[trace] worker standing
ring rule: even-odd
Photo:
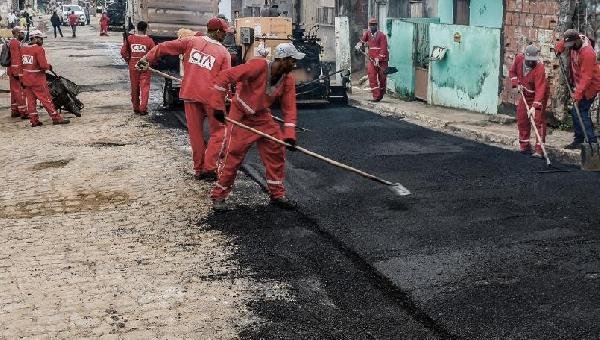
[[[53,27],[54,35],[55,38],[57,38],[57,30],[59,34],[60,32],[60,36],[63,37],[63,34],[61,28],[61,21],[56,11],[54,11],[50,19],[51,23]]]
[[[355,48],[361,52],[363,45],[366,45],[368,49],[367,55],[369,60],[367,68],[369,83],[372,93],[373,101],[377,102],[381,101],[386,91],[387,72],[389,55],[387,38],[385,34],[378,30],[378,20],[373,18],[368,21],[369,30],[364,33],[361,39],[357,44]]]
[[[21,44],[24,37],[24,33],[20,26],[15,26],[12,30],[12,37],[9,42],[10,60],[11,60],[10,65],[7,69],[7,74],[9,78],[9,82],[11,98],[11,117],[18,117],[27,118],[27,113],[26,102],[22,84],[22,75]]]
[[[40,30],[35,30],[30,33],[31,38],[30,45],[22,47],[21,52],[22,56],[23,80],[22,80],[27,100],[27,111],[32,127],[44,125],[39,120],[37,109],[37,100],[39,100],[50,116],[54,125],[63,124],[68,124],[70,121],[64,118],[58,113],[53,104],[46,80],[45,70],[52,70],[51,66],[47,61],[45,51],[42,46],[45,35]]]
[[[146,35],[148,24],[144,21],[137,22],[137,33],[132,35],[128,35],[121,49],[121,55],[126,62],[128,62],[131,86],[131,98],[134,114],[147,115],[147,110],[151,78],[151,73],[147,70],[138,70],[136,67],[137,62],[143,57],[156,45],[150,37]]]
[[[103,12],[101,18],[99,19],[100,31],[100,36],[108,36],[109,18],[106,12]]]
[[[149,51],[147,55],[138,62],[139,68],[143,69],[156,62],[162,55],[183,55],[184,74],[179,97],[183,100],[194,165],[195,177],[200,180],[213,181],[217,179],[216,166],[224,137],[225,125],[215,119],[210,101],[213,92],[212,81],[222,70],[230,69],[231,59],[229,54],[221,43],[228,28],[227,24],[219,18],[211,18],[207,24],[207,36],[191,36],[161,43]],[[204,117],[208,118],[210,136],[206,145],[203,136]]]
[[[546,130],[546,125],[545,112],[549,95],[549,89],[544,65],[539,60],[539,51],[537,47],[533,45],[528,45],[523,53],[517,54],[508,74],[511,78],[511,84],[513,88],[518,88],[519,92],[517,103],[517,122],[520,148],[520,152],[524,154],[531,154],[531,147],[530,143],[531,127],[529,116],[533,115],[535,124],[541,138],[541,142],[545,144]],[[536,139],[535,149],[532,155],[535,158],[543,158],[543,154],[540,141]],[[528,102],[524,102],[523,97]]]
[[[600,90],[600,71],[597,64],[596,53],[589,38],[573,29],[569,29],[563,34],[563,39],[557,42],[555,46],[555,51],[557,55],[563,53],[566,49],[570,49],[570,53],[571,79],[566,81],[571,81],[574,86],[574,91],[571,95],[575,105],[579,110],[583,124],[582,128],[574,106],[571,110],[571,112],[574,128],[574,138],[573,142],[565,146],[566,149],[578,149],[585,139],[583,130],[584,128],[590,143],[597,143],[597,139],[590,114],[590,108]]]
[[[270,135],[278,139],[282,139],[290,145],[292,150],[296,142],[296,123],[297,117],[295,79],[291,73],[297,60],[304,58],[304,53],[299,52],[292,43],[282,43],[275,48],[273,53],[274,61],[263,58],[252,59],[241,65],[222,72],[215,80],[215,93],[213,101],[217,118],[224,121],[225,97],[228,85],[236,84],[236,95],[232,100],[229,117],[234,120]],[[284,186],[285,147],[279,144],[234,125],[228,125],[227,130],[227,140],[219,167],[219,178],[211,194],[214,210],[226,210],[225,200],[232,188],[238,170],[249,148],[256,142],[262,162],[266,169],[266,181],[270,195],[271,203],[283,208],[293,208],[294,204],[286,198]],[[279,101],[284,118],[283,128],[273,120],[270,108],[275,101]]]
[[[71,14],[68,17],[68,21],[70,26],[72,30],[72,37],[75,38],[76,36],[76,32],[77,26],[79,22],[79,16],[74,13],[76,12],[72,11],[71,10]]]

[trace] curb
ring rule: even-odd
[[[351,106],[375,113],[383,116],[400,118],[416,125],[474,141],[510,150],[517,151],[518,147],[516,137],[487,131],[483,129],[465,125],[458,122],[453,122],[417,112],[409,111],[403,109],[399,107],[392,107],[380,105],[363,100],[353,98],[349,98],[348,103]],[[581,165],[580,151],[562,149],[554,146],[546,145],[547,151],[550,157],[551,161],[577,165]],[[488,117],[488,121],[494,124],[508,125],[516,122],[515,118],[504,115],[497,115],[498,117],[492,116]]]

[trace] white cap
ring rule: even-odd
[[[305,57],[305,53],[302,53],[297,50],[295,46],[291,43],[281,43],[275,47],[275,49],[273,57],[276,59],[291,57],[298,60],[302,59]]]
[[[39,37],[41,38],[45,38],[47,37],[44,33],[39,30],[34,30],[29,34],[31,38]]]

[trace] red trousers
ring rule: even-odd
[[[266,180],[271,198],[280,198],[285,196],[285,190],[283,184],[285,169],[285,147],[255,134],[245,129],[229,124],[227,128],[226,142],[223,149],[222,159],[219,164],[219,178],[211,194],[211,199],[225,199],[231,191],[233,185],[238,171],[250,147],[256,142],[260,157],[266,169]],[[282,137],[281,127],[272,119],[269,111],[268,115],[263,115],[266,119],[257,121],[246,119],[241,120],[242,123],[279,139],[283,138]],[[235,105],[231,106],[230,116],[233,120],[240,116]]]
[[[214,118],[213,111],[209,106],[199,102],[193,102],[185,101],[184,106],[189,137],[192,150],[192,156],[194,165],[194,169],[197,174],[202,172],[217,171],[217,163],[223,142],[225,131],[225,125],[219,122]],[[207,143],[205,144],[203,133],[204,127],[204,120],[207,116],[210,136]]]
[[[531,149],[530,140],[532,126],[531,125],[530,120],[527,114],[527,109],[523,100],[524,99],[518,100],[517,111],[517,122],[519,137],[520,151],[526,151]],[[545,104],[541,110],[535,110],[534,120],[543,143],[545,143],[546,133],[546,119],[544,114],[545,108]],[[542,153],[541,146],[536,136],[535,152]],[[529,108],[533,106],[533,99],[527,99]]]
[[[38,99],[42,105],[46,110],[52,119],[53,121],[62,120],[62,118],[55,108],[51,98],[49,90],[46,84],[42,86],[32,86],[24,87],[25,95],[27,99],[27,114],[29,115],[30,121],[32,124],[37,122],[39,120],[36,106]]]
[[[24,117],[27,113],[27,109],[25,95],[22,85],[18,78],[13,76],[9,76],[9,82],[11,98],[11,114],[18,114]]]
[[[131,86],[131,100],[134,111],[142,112],[146,112],[148,107],[148,101],[150,88],[151,76],[150,71],[140,71],[135,69],[135,65],[129,65],[129,71]]]
[[[387,77],[386,73],[388,66],[388,61],[379,61],[379,67],[375,67],[373,63],[369,61],[367,72],[368,73],[369,85],[372,91],[373,99],[382,99],[386,91],[386,85]]]
[[[110,26],[101,24],[100,27],[100,36],[108,36],[108,27]]]

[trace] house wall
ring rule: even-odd
[[[439,0],[438,3],[438,15],[440,19],[440,23],[445,24],[453,24],[454,22],[454,9],[453,11],[454,1],[452,0]]]
[[[415,30],[415,24],[399,19],[389,19],[387,23],[388,31],[388,41],[390,56],[389,65],[397,67],[398,71],[397,73],[389,75],[387,83],[388,89],[401,97],[411,99],[414,97],[415,79],[414,58],[415,42],[414,36]]]
[[[478,26],[496,28],[502,28],[504,12],[503,0],[470,0],[470,26]]]
[[[492,28],[454,25],[430,24],[430,52],[434,45],[448,48],[445,59],[430,63],[430,79],[428,95],[428,102],[432,104],[464,109],[491,114],[497,114],[500,65],[500,29]],[[461,37],[460,42],[455,42],[454,37],[457,32]]]

